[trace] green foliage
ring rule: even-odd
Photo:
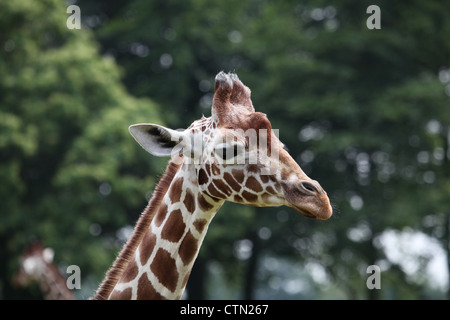
[[[379,298],[442,298],[442,294],[429,287],[425,278],[407,276],[401,265],[390,262],[381,243],[386,230],[413,230],[425,232],[439,241],[448,254],[449,230],[448,195],[450,191],[449,152],[450,118],[449,105],[450,67],[449,14],[445,5],[438,2],[340,1],[213,1],[78,1],[84,25],[82,30],[67,30],[66,6],[55,0],[34,1],[20,0],[0,2],[0,189],[2,220],[0,226],[0,259],[8,262],[0,266],[1,296],[14,297],[8,281],[17,263],[16,258],[30,235],[34,234],[56,250],[56,258],[67,264],[76,264],[99,281],[117,251],[122,228],[134,224],[167,160],[147,156],[126,132],[129,124],[139,122],[167,123],[174,128],[185,127],[203,114],[209,116],[214,76],[219,70],[235,71],[251,89],[256,110],[266,113],[290,152],[309,176],[320,181],[332,200],[336,212],[330,220],[321,222],[305,219],[287,208],[252,208],[228,204],[223,207],[212,223],[199,256],[210,265],[220,266],[229,285],[244,291],[245,279],[263,274],[266,288],[271,284],[270,270],[264,270],[264,259],[274,257],[312,270],[311,265],[321,266],[325,279],[308,292],[312,297]],[[365,266],[379,263],[386,267],[382,274],[383,290],[370,293],[365,286]],[[371,3],[381,7],[381,30],[368,30],[366,9]],[[252,239],[254,255],[247,260],[237,253],[237,240]],[[425,270],[429,257],[421,257],[419,271]]]
[[[159,172],[149,157],[133,142],[126,129],[129,125],[147,118],[160,122],[156,105],[148,100],[130,97],[120,82],[120,72],[112,59],[100,56],[91,35],[85,31],[66,29],[66,7],[58,1],[0,1],[1,49],[0,54],[0,133],[0,175],[2,182],[0,189],[2,220],[0,225],[1,279],[2,297],[14,297],[10,280],[18,262],[18,256],[32,236],[38,238],[46,245],[51,246],[56,250],[56,259],[64,264],[77,264],[88,274],[95,271],[100,277],[113,259],[117,246],[107,247],[95,239],[102,230],[108,235],[136,217],[145,203],[145,191],[154,185],[153,178],[142,178]],[[117,201],[105,201],[111,193]],[[93,233],[95,222],[101,229]],[[136,212],[132,217],[126,215],[132,210]],[[103,182],[105,190],[98,191]]]
[[[438,72],[447,70],[449,45],[446,34],[449,21],[447,11],[439,5],[415,1],[406,3],[376,2],[382,11],[382,30],[369,31],[366,27],[366,9],[371,3],[308,1],[300,4],[292,1],[254,1],[226,3],[218,1],[189,1],[182,4],[135,1],[117,13],[110,13],[108,22],[97,26],[96,33],[102,44],[104,52],[113,53],[126,70],[125,83],[136,94],[150,96],[175,111],[165,119],[174,126],[184,126],[203,112],[211,95],[213,76],[219,69],[236,70],[245,83],[251,87],[256,108],[268,114],[274,128],[280,128],[280,137],[288,146],[291,153],[311,177],[318,179],[328,192],[335,206],[335,216],[329,222],[317,223],[295,216],[287,209],[258,209],[241,235],[247,238],[265,226],[270,228],[272,237],[261,244],[273,255],[283,255],[306,262],[315,261],[324,266],[333,282],[351,297],[370,297],[364,285],[365,274],[355,269],[354,265],[368,265],[384,259],[384,252],[375,244],[386,228],[402,229],[407,226],[420,229],[424,215],[429,213],[437,203],[418,201],[419,196],[441,195],[445,198],[448,192],[442,181],[448,181],[448,173],[444,174],[445,127],[449,122],[447,82],[438,79]],[[214,226],[211,226],[211,243],[206,239],[203,249],[212,260],[220,243],[214,240]],[[366,236],[359,240],[349,237],[349,230],[366,230]],[[189,119],[172,117],[180,113],[189,114]],[[171,56],[170,64],[164,64],[161,58]],[[171,90],[176,87],[176,97],[164,91]],[[233,225],[234,217],[222,217]],[[382,297],[393,297],[390,292]],[[152,73],[145,72],[150,65]],[[229,271],[236,274],[237,268]]]

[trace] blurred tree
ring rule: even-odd
[[[428,192],[448,199],[448,185],[439,184],[436,180],[449,181],[443,161],[450,156],[444,150],[445,130],[440,130],[450,123],[448,90],[441,74],[448,69],[449,45],[444,30],[448,29],[448,11],[437,5],[430,6],[415,2],[402,5],[379,1],[378,5],[382,8],[382,30],[369,31],[365,26],[365,10],[371,2],[356,4],[344,1],[331,5],[318,1],[295,6],[292,15],[299,27],[265,28],[261,22],[259,36],[266,39],[264,32],[276,34],[277,38],[266,51],[264,72],[271,77],[254,74],[256,86],[261,94],[255,97],[257,104],[277,116],[280,103],[284,106],[278,122],[271,116],[274,127],[284,128],[280,134],[307,173],[321,181],[337,206],[336,219],[313,229],[314,234],[307,233],[305,238],[314,239],[320,244],[321,249],[314,253],[317,243],[300,242],[303,256],[309,261],[314,255],[339,287],[344,289],[350,297],[376,297],[377,292],[386,297],[386,291],[367,291],[365,287],[365,266],[379,263],[386,259],[379,245],[380,237],[387,228],[403,228],[407,226],[420,230],[426,213],[437,212],[434,204],[419,199],[429,199]],[[430,140],[430,130],[442,138]],[[433,37],[433,47],[422,48]],[[291,237],[290,243],[295,245],[299,240]],[[443,238],[443,248],[447,247],[448,239]],[[418,297],[424,289],[416,287]],[[300,126],[289,125],[288,120]],[[245,38],[255,39],[243,33]]]
[[[324,268],[334,283],[352,298],[376,297],[377,291],[367,291],[365,285],[365,266],[387,261],[379,242],[384,231],[390,228],[402,229],[407,226],[419,230],[424,228],[423,221],[436,221],[427,229],[448,248],[448,233],[438,231],[447,216],[448,182],[448,133],[444,130],[449,124],[449,58],[450,44],[446,32],[449,28],[449,13],[444,4],[415,1],[404,3],[385,1],[354,3],[346,0],[331,4],[320,0],[299,3],[292,1],[235,1],[229,2],[192,0],[181,3],[136,0],[116,12],[94,11],[90,17],[106,17],[93,26],[104,53],[113,55],[126,70],[125,84],[135,95],[152,97],[172,111],[164,114],[166,120],[175,126],[184,126],[210,106],[213,76],[219,69],[235,70],[254,92],[253,99],[257,110],[267,112],[274,128],[281,128],[280,136],[308,174],[321,182],[334,200],[336,215],[331,221],[319,224],[287,213],[287,209],[260,209],[249,216],[240,235],[252,240],[254,255],[249,258],[247,272],[225,267],[231,273],[238,273],[247,278],[246,297],[252,297],[252,276],[257,275],[259,245],[270,255],[301,256],[305,264],[313,261]],[[376,3],[381,9],[381,30],[369,30],[366,26],[366,7]],[[221,259],[207,248],[220,248],[214,235],[214,223],[203,249],[210,259]],[[223,213],[217,217],[224,228],[234,220]],[[389,272],[402,273],[401,268],[392,265]],[[422,287],[411,288],[418,297]],[[389,281],[400,278],[386,274]],[[422,199],[438,199],[431,203]],[[87,1],[79,0],[82,8]]]
[[[0,227],[1,258],[10,261],[0,267],[2,282],[11,272],[13,257],[31,230],[48,240],[55,249],[71,247],[77,252],[83,243],[83,253],[67,251],[64,260],[79,264],[88,273],[101,274],[111,261],[117,239],[123,237],[145,204],[144,192],[153,186],[155,173],[165,162],[146,155],[132,142],[123,128],[134,122],[167,122],[172,128],[185,127],[204,113],[208,116],[212,96],[214,75],[220,70],[235,71],[252,90],[256,110],[268,113],[274,128],[280,128],[280,137],[308,175],[320,181],[331,197],[336,209],[334,217],[326,222],[308,220],[285,208],[258,209],[229,204],[224,207],[212,223],[191,278],[199,284],[195,297],[204,297],[205,270],[213,261],[223,269],[228,281],[243,292],[241,297],[254,298],[255,283],[266,258],[276,257],[283,261],[298,261],[308,270],[324,271],[329,282],[348,298],[407,298],[430,297],[426,282],[411,283],[402,267],[388,260],[381,241],[386,230],[407,228],[424,231],[441,242],[449,257],[449,228],[448,195],[450,191],[449,150],[450,43],[448,36],[450,11],[440,2],[342,1],[330,3],[322,0],[296,1],[152,1],[136,0],[129,2],[79,0],[84,29],[91,27],[105,58],[100,58],[88,31],[67,30],[65,7],[49,0],[38,3],[20,0],[13,3],[0,2],[0,41],[3,46],[0,56],[0,108],[1,188],[1,210],[8,213]],[[366,267],[372,264],[383,264],[383,291],[366,290]],[[368,30],[366,8],[373,3],[381,8],[381,30]],[[119,73],[111,58],[123,67],[123,84],[133,95],[150,98],[165,107],[159,114],[155,105],[147,100],[131,98],[121,86]],[[7,296],[8,286],[2,285],[3,296]],[[419,270],[423,270],[428,261],[421,261]],[[66,208],[62,216],[59,206]]]
[[[0,189],[0,210],[2,214],[0,229],[0,298],[20,298],[11,286],[10,280],[18,265],[17,257],[30,237],[37,237],[44,243],[54,248],[60,264],[78,264],[86,275],[94,273],[99,277],[113,260],[118,246],[107,247],[104,242],[111,233],[135,218],[145,205],[145,189],[153,186],[154,180],[141,177],[148,172],[157,172],[149,159],[127,134],[128,125],[149,117],[158,122],[157,106],[148,100],[131,98],[120,82],[120,72],[111,58],[101,57],[89,32],[82,30],[68,30],[66,26],[66,6],[58,0],[31,1],[23,0],[11,2],[0,0],[0,106],[0,178],[2,182]],[[98,235],[105,235],[102,241],[96,241]],[[133,219],[128,215],[132,210],[134,214]]]

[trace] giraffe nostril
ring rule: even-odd
[[[304,181],[305,182],[301,182],[300,185],[301,189],[302,189],[308,192],[309,193],[321,193],[315,184],[310,182]]]

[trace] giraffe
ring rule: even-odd
[[[229,201],[255,206],[290,206],[306,217],[326,220],[332,216],[332,208],[326,193],[317,181],[310,179],[292,158],[276,135],[266,115],[255,111],[250,96],[250,89],[243,84],[236,74],[220,72],[216,76],[211,112],[211,117],[194,121],[187,129],[180,131],[149,123],[131,125],[128,129],[136,141],[148,152],[156,156],[171,156],[165,172],[157,185],[149,202],[136,223],[135,229],[110,269],[92,299],[181,299],[194,262],[211,221],[224,202]]]
[[[38,242],[32,242],[26,249],[20,257],[20,271],[14,276],[14,284],[17,286],[24,287],[34,281],[38,283],[43,294],[45,300],[74,300],[74,297],[72,293],[67,287],[65,278],[61,274],[58,269],[53,263],[53,257],[54,253],[51,248],[45,248]]]

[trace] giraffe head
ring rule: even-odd
[[[13,281],[14,285],[19,287],[23,287],[27,286],[31,282],[37,280],[39,276],[44,270],[48,264],[52,263],[54,255],[53,249],[49,248],[44,248],[40,243],[36,242],[30,245],[24,252],[20,257],[20,270],[14,277]]]
[[[220,72],[215,79],[215,89],[210,118],[202,118],[194,122],[185,130],[174,130],[155,124],[138,124],[130,126],[130,133],[145,150],[156,156],[169,156],[191,168],[189,179],[198,186],[200,191],[213,198],[257,206],[280,206],[285,205],[293,208],[305,216],[311,218],[328,219],[332,214],[332,208],[326,193],[317,181],[310,179],[290,155],[278,137],[278,130],[273,129],[266,115],[255,111],[250,96],[250,89],[243,84],[235,74],[227,74]]]

